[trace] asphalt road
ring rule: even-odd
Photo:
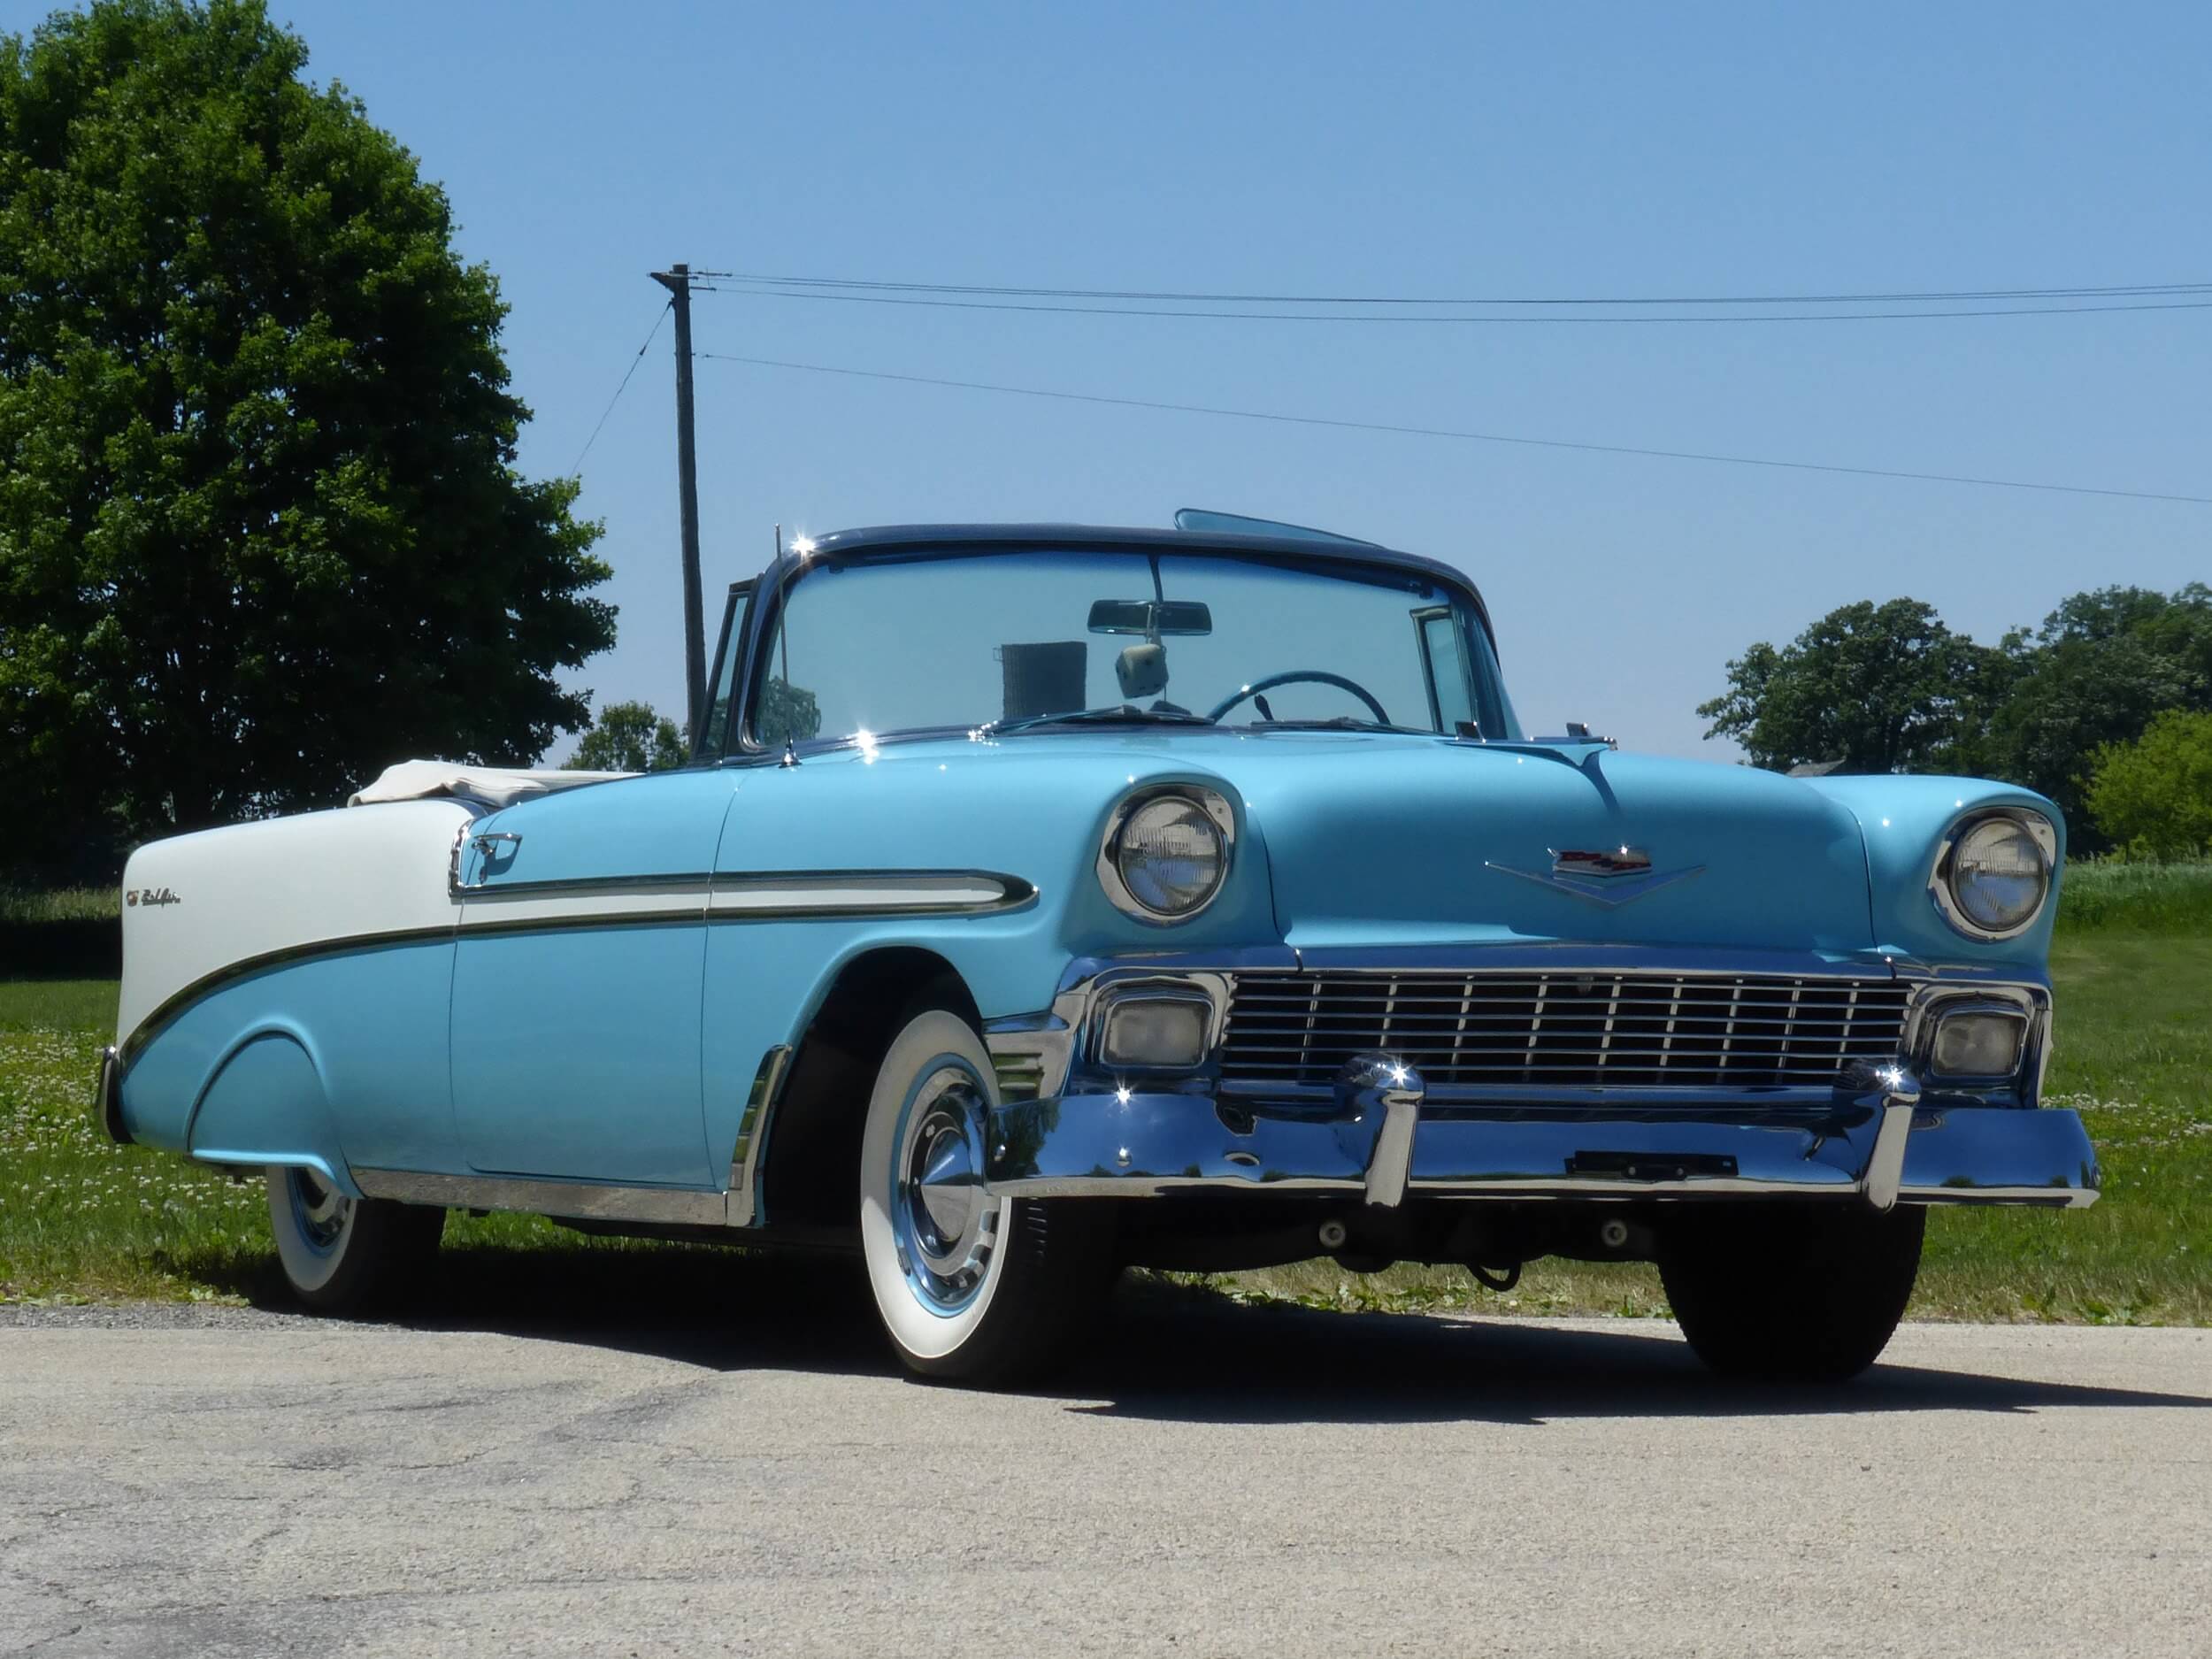
[[[750,1261],[649,1288],[645,1259],[565,1291],[580,1314],[503,1279],[453,1297],[414,1326],[328,1324],[250,1310],[0,1312],[0,1651],[73,1654],[894,1652],[960,1659],[1002,1653],[1784,1655],[2212,1655],[2212,1332],[1916,1326],[1857,1387],[1782,1397],[1710,1382],[1666,1325],[1330,1316],[1154,1294],[1125,1298],[1110,1342],[1056,1391],[1001,1398],[919,1385],[891,1373],[843,1273]]]

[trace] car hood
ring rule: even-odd
[[[1348,733],[1279,749],[1271,738],[1253,743],[1223,771],[1238,787],[1266,845],[1278,915],[1289,943],[1310,946],[1356,946],[1527,938],[1863,952],[1872,944],[1866,858],[1856,818],[1846,809],[1790,779],[1747,768],[1619,753],[1598,745],[1492,745]],[[1316,765],[1312,748],[1331,745],[1330,763]],[[1608,875],[1595,859],[1632,868]]]
[[[1856,818],[1847,808],[1800,782],[1753,768],[1621,753],[1595,743],[1477,743],[1411,733],[1170,730],[1022,735],[995,745],[1005,758],[1110,750],[1133,763],[1130,776],[1217,776],[1235,791],[1266,861],[1277,919],[1288,943],[1303,947],[1376,947],[1541,940],[1784,949],[1859,956],[1873,946],[1866,855]],[[1554,876],[1561,853],[1618,853],[1625,848],[1648,856],[1649,871],[1563,883]]]

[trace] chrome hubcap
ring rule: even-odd
[[[918,1088],[904,1114],[896,1153],[893,1208],[901,1267],[918,1299],[937,1311],[954,1312],[972,1299],[986,1277],[996,1240],[1000,1207],[983,1189],[983,1129],[987,1102],[973,1075],[964,1067],[948,1065],[931,1073]]]
[[[332,1187],[311,1170],[296,1169],[290,1171],[288,1179],[295,1217],[302,1236],[317,1250],[326,1250],[334,1246],[343,1233],[350,1217],[353,1201]]]

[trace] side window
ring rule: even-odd
[[[1460,723],[1476,720],[1470,673],[1462,648],[1463,630],[1450,606],[1436,606],[1415,611],[1434,729],[1448,734],[1456,731]]]
[[[733,585],[730,589],[704,727],[694,751],[700,757],[721,756],[730,743],[735,711],[733,705],[751,600],[756,583],[749,581]]]

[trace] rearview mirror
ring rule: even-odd
[[[1088,615],[1088,631],[1094,634],[1141,635],[1149,637],[1170,635],[1207,635],[1212,631],[1210,608],[1204,603],[1182,601],[1122,601],[1102,600],[1093,603]]]

